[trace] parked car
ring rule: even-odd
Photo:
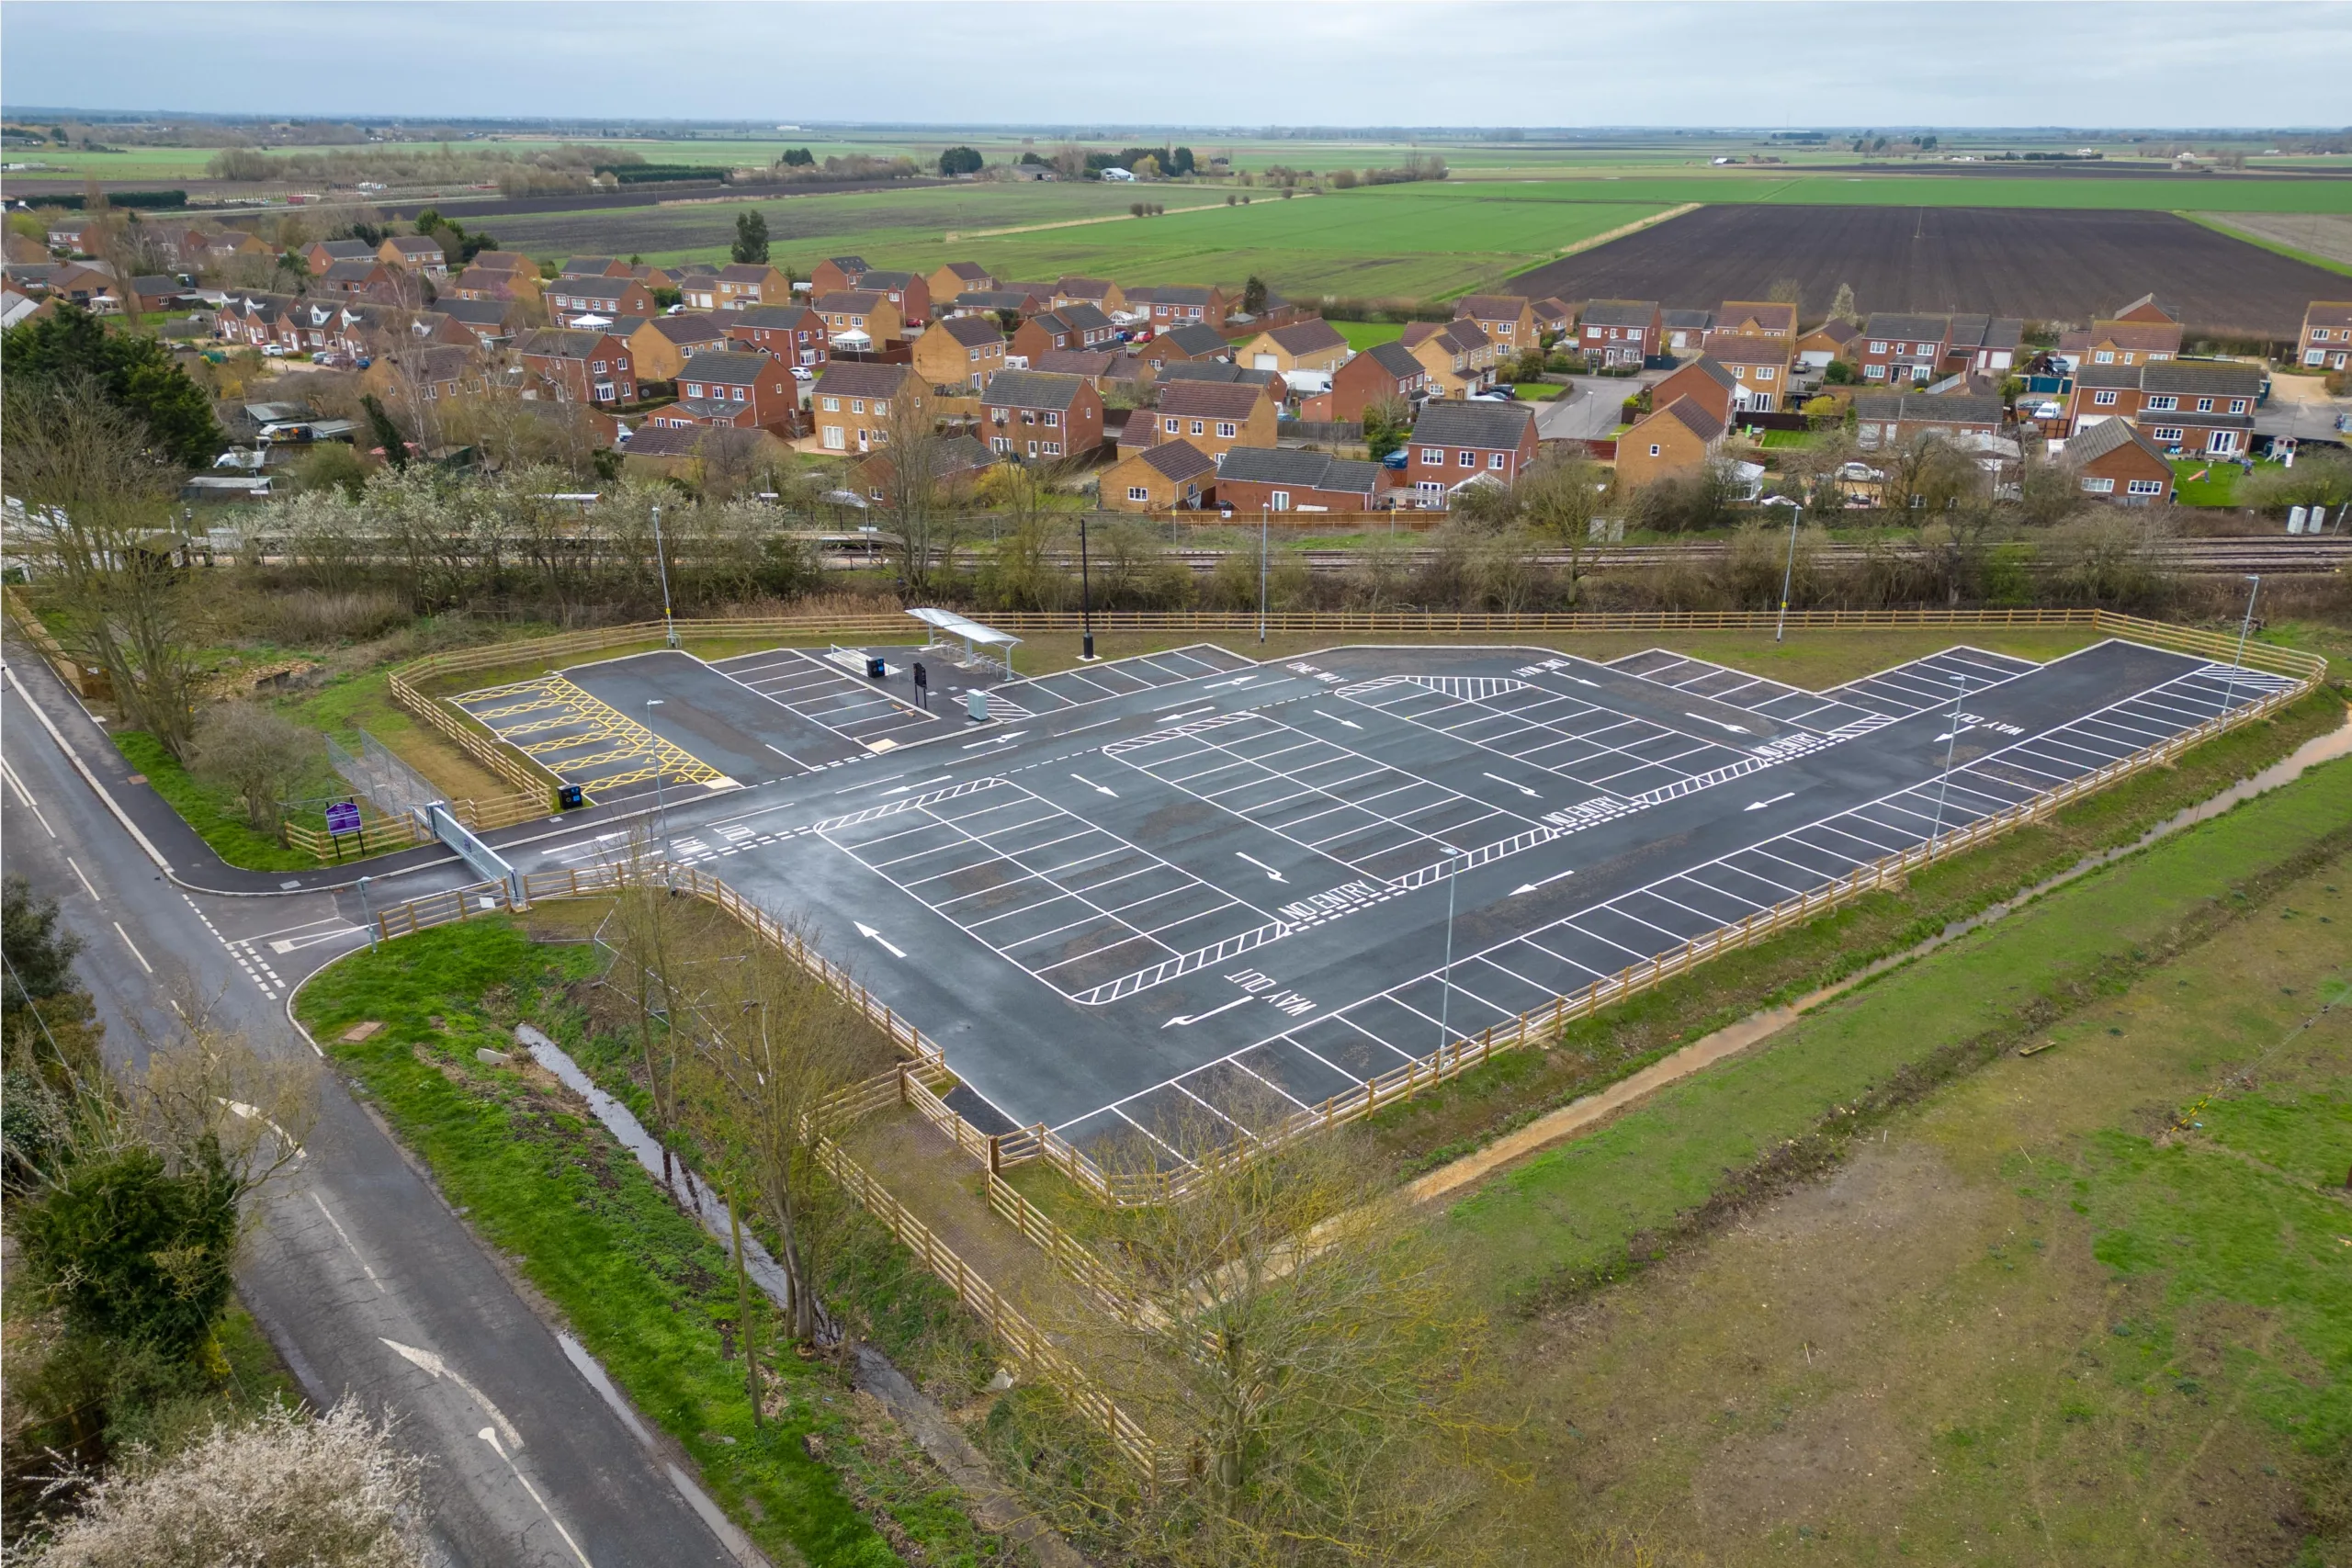
[[[283,357],[287,351],[282,344],[274,342],[263,344],[260,351],[266,357]]]

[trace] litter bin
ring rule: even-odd
[[[887,674],[887,666],[884,659],[876,656],[867,656],[865,662],[868,679],[878,680],[884,679]]]

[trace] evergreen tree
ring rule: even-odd
[[[765,264],[769,258],[769,234],[763,215],[756,211],[748,211],[737,216],[735,239],[730,248],[731,260],[737,264],[754,265]]]

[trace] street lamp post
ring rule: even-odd
[[[1784,580],[1775,636],[1776,644],[1783,640],[1792,583],[1793,558],[1803,508],[1792,508],[1792,519],[1787,560],[1784,569]]]
[[[666,570],[666,557],[661,528],[661,506],[655,503],[651,508],[651,519],[656,549],[657,566],[662,597],[666,642],[673,649],[680,645],[674,626],[670,591]]]
[[[1442,1055],[1449,1037],[1451,972],[1453,944],[1456,896],[1460,875],[1448,877],[1449,899],[1446,930],[1446,953],[1442,983],[1440,1050]]]
[[[368,886],[370,877],[364,874],[356,880],[356,889],[362,904],[364,919],[371,951],[378,947],[377,927],[368,900]]]
[[[1940,781],[1934,826],[1928,846],[1931,856],[1941,831],[1941,821],[1948,795],[1950,775],[1954,759],[1957,738],[1961,728],[1962,705],[1965,693],[1965,674],[1958,675],[1954,708],[1947,740],[1947,753],[1946,765]]]
[[[655,739],[656,747],[653,756],[653,779],[657,799],[655,831],[657,836],[664,829],[666,815],[662,787],[662,760],[658,749],[658,737],[651,732],[650,708],[662,705],[663,698],[647,698],[644,705],[649,711],[646,728],[650,735]]]
[[[2236,657],[2229,673],[2222,713],[2225,717],[2234,702],[2234,679],[2236,670],[2243,666],[2244,650],[2250,632],[2251,619],[2259,588],[2260,579],[2259,574],[2248,574],[2247,579],[2252,585],[2245,613],[2243,620]]]
[[[1261,607],[1258,640],[1261,646],[1267,641],[1267,602],[1269,513],[1261,508]]]
[[[1081,661],[1093,661],[1096,657],[1091,621],[1091,575],[1089,560],[1086,519],[1082,513],[1080,519],[1081,565],[1081,593],[1083,635]]]

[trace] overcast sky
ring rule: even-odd
[[[26,106],[364,118],[541,116],[989,124],[2110,127],[2343,126],[2352,74],[2352,5],[2256,4],[2180,7],[2138,4],[1559,4],[1185,3],[961,4],[492,3],[119,4],[103,0],[10,0],[0,12],[0,102]]]

